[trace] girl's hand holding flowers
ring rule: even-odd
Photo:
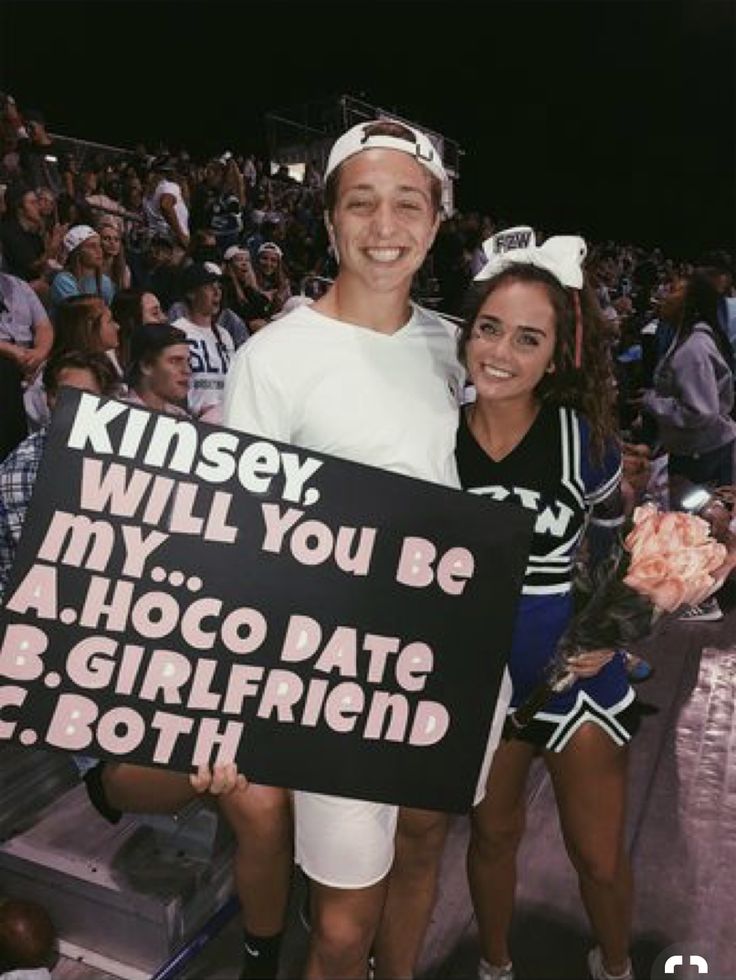
[[[651,634],[662,614],[673,614],[684,606],[698,604],[717,590],[736,565],[736,538],[732,533],[727,537],[728,547],[713,539],[709,522],[694,515],[682,512],[659,512],[654,505],[648,504],[634,509],[632,529],[613,551],[609,561],[602,563],[600,575],[582,572],[575,584],[576,611],[559,643],[555,657],[548,666],[545,676],[522,704],[510,715],[507,730],[511,732],[524,728],[552,697],[568,689],[577,681],[595,676],[617,655],[615,651]]]
[[[576,678],[589,678],[597,675],[616,655],[616,651],[609,649],[585,651],[576,654],[567,656],[565,662]]]

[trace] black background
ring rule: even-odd
[[[736,208],[734,201],[734,50],[736,7],[730,0],[599,0],[523,0],[488,2],[259,3],[177,2],[2,3],[2,88],[13,92],[21,105],[43,108],[52,131],[125,146],[164,139],[198,153],[263,147],[263,112],[341,93],[356,95],[456,139],[464,150],[458,205],[487,211],[501,221],[535,224],[547,231],[663,247],[670,256],[693,256],[706,247],[734,247]]]

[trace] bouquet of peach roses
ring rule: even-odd
[[[660,512],[652,503],[635,508],[629,533],[620,536],[608,557],[593,570],[577,566],[573,586],[574,611],[570,624],[561,638],[546,677],[509,717],[510,730],[524,728],[551,698],[571,686],[577,679],[567,660],[584,651],[621,648],[650,635],[663,616],[674,614],[684,607],[699,604],[719,587],[723,579],[721,572],[727,565],[727,548],[712,538],[708,522],[697,516],[681,512]]]

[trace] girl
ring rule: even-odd
[[[132,336],[136,329],[145,324],[167,324],[167,319],[161,308],[160,302],[154,293],[130,289],[118,292],[112,302],[111,309],[113,317],[119,328],[117,357],[123,369],[127,368],[130,358],[130,348]]]
[[[571,615],[571,574],[577,546],[590,512],[604,514],[608,526],[618,522],[621,457],[613,432],[614,398],[606,331],[590,288],[583,289],[582,261],[587,249],[580,238],[553,238],[537,249],[531,229],[496,234],[484,247],[490,259],[476,278],[484,283],[459,338],[460,353],[476,391],[476,399],[461,418],[457,449],[461,485],[479,495],[516,502],[538,513],[508,667],[513,685],[512,706],[520,705],[542,677]],[[580,654],[570,663],[579,679],[569,690],[555,697],[518,736],[501,741],[491,766],[485,799],[474,809],[468,863],[470,884],[484,953],[478,975],[485,980],[510,980],[513,976],[507,941],[514,899],[516,854],[524,828],[525,783],[533,757],[540,751],[551,775],[568,853],[579,878],[581,895],[599,944],[588,957],[593,978],[632,978],[628,949],[632,881],[623,842],[628,741],[634,728],[633,692],[628,684],[623,658],[609,649]]]
[[[291,294],[290,284],[283,265],[283,253],[279,246],[269,241],[262,244],[258,250],[255,272],[257,289],[268,301],[266,313],[269,320],[279,313],[284,304]]]
[[[54,325],[54,336],[48,360],[56,360],[60,355],[76,352],[105,354],[112,364],[116,377],[122,381],[122,371],[117,357],[118,339],[118,327],[109,308],[99,297],[91,295],[75,295],[62,301],[57,310]],[[25,393],[25,407],[34,428],[46,425],[50,422],[50,413],[41,377]]]
[[[109,276],[117,290],[129,289],[131,284],[131,272],[126,260],[120,227],[120,223],[115,217],[105,216],[97,222],[103,253],[102,271]]]
[[[115,288],[110,278],[103,271],[103,253],[100,237],[94,229],[87,225],[76,225],[67,232],[63,240],[63,247],[66,255],[65,268],[54,277],[50,293],[52,312],[67,298],[82,294],[97,295],[109,306],[114,295]]]
[[[116,356],[119,328],[108,306],[97,296],[82,295],[71,297],[63,302],[57,312],[51,357],[70,351],[105,353],[113,363],[117,374],[121,376],[122,372]]]
[[[669,477],[678,476],[697,484],[723,485],[733,483],[733,445],[736,438],[736,423],[731,416],[734,399],[734,358],[732,348],[719,320],[719,293],[707,276],[700,272],[693,275],[685,287],[674,339],[654,372],[654,387],[643,394],[642,409],[656,419],[660,440],[669,453]]]
[[[643,397],[635,402],[655,421],[659,440],[669,455],[668,467],[670,506],[674,509],[680,506],[686,490],[694,484],[715,487],[733,484],[733,463],[736,423],[732,416],[734,400],[734,358],[732,348],[719,319],[720,294],[706,273],[697,271],[685,285],[674,336],[669,347],[654,372],[653,388],[644,392]],[[723,615],[716,596],[711,596],[703,602],[688,609],[681,616],[682,621],[694,623],[721,620]]]

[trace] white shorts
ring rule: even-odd
[[[390,871],[394,857],[394,842],[399,810],[398,806],[294,790],[295,860],[309,877],[320,883],[334,888],[353,889],[369,887],[382,880]],[[511,677],[505,668],[478,782],[474,806],[483,799],[492,758],[499,743],[512,693]]]
[[[336,888],[355,889],[368,887],[382,880],[390,871],[394,857],[394,841],[399,808],[393,805],[324,795],[294,790],[295,830],[295,858],[305,874],[319,883]]]

